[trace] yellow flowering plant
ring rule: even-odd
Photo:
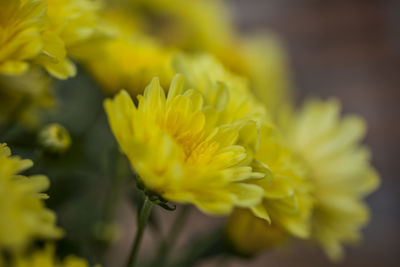
[[[245,260],[298,239],[318,245],[333,262],[344,258],[344,245],[357,243],[362,237],[361,231],[370,220],[370,211],[364,199],[379,186],[379,175],[371,164],[371,151],[361,142],[366,133],[366,122],[357,115],[341,115],[339,100],[305,100],[302,107],[297,108],[284,43],[270,33],[260,33],[244,36],[236,30],[231,11],[220,0],[0,0],[0,267],[58,267],[119,266],[194,266],[209,256],[223,260],[238,256]],[[216,218],[214,224],[201,225],[202,229],[177,255],[172,252],[190,212],[194,207],[199,211],[193,215]],[[147,247],[147,258],[139,252],[147,228],[152,230],[157,243]],[[168,216],[175,218],[170,228],[165,232]],[[137,211],[137,220],[132,219],[131,209]]]
[[[18,174],[32,166],[32,161],[20,159],[19,157],[11,156],[11,150],[4,144],[0,144],[0,187],[1,193],[0,208],[2,212],[0,214],[0,250],[19,251],[30,244],[36,238],[58,238],[62,236],[62,230],[55,226],[55,214],[44,206],[43,200],[47,198],[48,195],[41,193],[48,188],[49,184],[48,178],[42,175],[33,175],[28,177]]]
[[[379,176],[370,163],[370,152],[366,147],[360,144],[361,139],[365,136],[366,127],[363,119],[354,115],[348,115],[342,118],[340,116],[340,104],[335,100],[322,101],[316,100],[311,100],[296,114],[283,115],[281,121],[283,132],[294,151],[301,157],[308,171],[311,182],[314,186],[313,195],[315,199],[315,207],[312,213],[312,221],[311,238],[316,241],[333,261],[343,258],[342,243],[356,243],[361,237],[360,230],[369,221],[369,210],[363,200],[365,196],[376,189],[379,183]]]
[[[1,50],[0,57],[0,73],[7,75],[17,75],[26,72],[32,64],[37,64],[43,67],[54,76],[60,79],[64,79],[75,75],[76,71],[74,64],[67,57],[67,51],[92,37],[96,33],[97,13],[98,5],[92,1],[86,0],[20,0],[12,1],[2,0],[0,3],[0,25],[0,46]]]
[[[263,178],[262,174],[253,172],[251,167],[245,165],[246,149],[237,143],[239,132],[234,124],[217,125],[215,107],[202,105],[204,101],[202,95],[194,90],[183,91],[182,77],[176,76],[166,97],[157,78],[152,82],[138,98],[139,103],[136,107],[128,94],[123,90],[113,101],[107,100],[105,104],[111,127],[118,142],[146,187],[167,200],[194,204],[206,213],[215,214],[228,214],[234,206],[250,207],[260,202],[262,194],[261,188],[246,182],[251,179]],[[154,152],[157,156],[157,162],[153,162]]]

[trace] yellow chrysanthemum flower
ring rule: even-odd
[[[72,49],[77,45],[92,36],[95,30],[96,24],[96,17],[95,12],[98,6],[93,1],[85,0],[16,0],[14,1],[0,0],[0,74],[14,75],[23,73],[28,70],[31,64],[38,64],[44,67],[50,73],[57,78],[64,79],[74,75],[76,71],[74,65],[67,57],[67,49]]]
[[[267,111],[254,97],[250,92],[247,82],[244,78],[233,75],[212,57],[204,55],[191,57],[179,55],[175,60],[175,68],[178,72],[182,72],[185,79],[187,88],[196,88],[204,97],[205,103],[217,107],[218,121],[222,123],[233,123],[240,129],[238,142],[247,149],[248,161],[268,178],[272,172],[273,178],[271,183],[266,179],[261,179],[253,182],[264,189],[265,200],[260,205],[250,208],[255,215],[270,222],[273,216],[274,223],[296,236],[307,237],[309,233],[309,224],[308,219],[312,205],[309,193],[309,185],[293,159],[289,150],[283,146],[283,141],[275,128],[269,121]]]
[[[238,209],[230,216],[227,226],[227,236],[237,251],[243,254],[255,254],[271,248],[285,240],[288,235],[291,235],[302,238],[308,238],[310,234],[310,217],[313,205],[313,200],[310,182],[305,175],[303,168],[294,158],[290,151],[285,145],[283,139],[277,130],[266,125],[262,125],[260,131],[260,145],[254,157],[267,166],[273,174],[273,178],[270,184],[254,182],[264,189],[264,200],[258,205],[251,208],[252,213],[248,210]]]
[[[0,125],[11,123],[17,121],[24,125],[33,126],[38,125],[40,114],[43,111],[47,111],[55,106],[55,102],[50,85],[50,80],[42,72],[33,69],[24,74],[17,77],[6,75],[0,75]]]
[[[58,238],[62,236],[62,231],[54,225],[56,218],[53,212],[45,208],[43,200],[47,196],[41,192],[47,189],[49,185],[47,177],[40,175],[36,175],[28,177],[17,174],[33,165],[30,160],[23,160],[17,157],[11,155],[10,149],[4,144],[0,144],[0,149],[0,249],[18,251],[31,242],[35,238]]]
[[[340,119],[340,106],[337,101],[331,100],[326,102],[318,101],[308,101],[301,110],[283,119],[281,125],[286,138],[291,146],[306,165],[314,187],[315,207],[312,216],[312,238],[319,243],[331,259],[337,260],[343,257],[342,243],[355,243],[361,238],[360,229],[367,224],[369,217],[368,206],[362,201],[365,196],[376,189],[379,182],[378,175],[370,164],[370,154],[367,148],[359,144],[365,133],[365,123],[359,116],[346,116]]]
[[[114,100],[106,100],[105,105],[111,128],[122,150],[127,156],[146,187],[169,201],[194,204],[203,211],[210,214],[228,214],[234,206],[249,207],[258,204],[261,200],[263,193],[262,189],[258,186],[248,183],[249,179],[263,178],[264,174],[253,172],[251,167],[246,165],[246,149],[237,144],[239,134],[236,124],[217,124],[216,112],[213,106],[205,106],[202,95],[194,90],[184,90],[182,77],[177,76],[172,83],[167,97],[156,78],[138,98],[139,103],[136,107],[128,94],[124,91],[117,95]]]
[[[54,247],[48,244],[43,250],[38,250],[27,256],[19,256],[13,265],[13,267],[86,267],[90,266],[87,260],[74,256],[67,256],[62,262],[56,259]]]
[[[154,40],[138,32],[136,28],[136,21],[125,13],[120,11],[115,11],[103,14],[112,29],[116,33],[117,37],[101,44],[96,51],[101,57],[97,56],[88,60],[86,64],[90,72],[99,82],[108,94],[115,94],[122,88],[126,89],[133,96],[143,92],[143,88],[151,81],[154,76],[158,76],[163,82],[163,86],[169,86],[173,76],[171,61],[173,50],[161,46]]]

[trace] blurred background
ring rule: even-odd
[[[325,98],[336,96],[343,104],[344,112],[357,113],[365,117],[369,124],[369,133],[366,141],[373,153],[373,163],[381,174],[382,182],[380,189],[368,198],[372,211],[373,217],[370,225],[366,228],[363,243],[355,248],[348,248],[345,261],[339,265],[330,264],[320,252],[302,245],[284,252],[275,252],[260,257],[249,264],[242,262],[233,262],[229,266],[361,266],[399,266],[400,258],[399,252],[400,242],[400,181],[397,169],[400,152],[400,110],[399,106],[400,92],[400,0],[338,0],[334,1],[316,0],[231,0],[238,25],[243,32],[256,28],[270,30],[278,34],[285,43],[291,65],[293,82],[301,96],[315,96]]]

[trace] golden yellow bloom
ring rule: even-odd
[[[32,255],[24,256],[20,256],[16,261],[13,267],[86,267],[90,266],[88,262],[84,259],[74,256],[68,256],[62,261],[57,260],[55,256],[54,246],[48,245],[42,250],[38,250],[32,253]]]
[[[234,206],[248,207],[258,204],[261,200],[263,193],[261,187],[247,183],[251,179],[262,178],[265,174],[255,173],[246,163],[247,154],[245,148],[237,144],[239,133],[236,125],[232,124],[221,125],[216,123],[216,112],[213,106],[205,106],[201,94],[192,89],[184,91],[182,77],[176,76],[166,96],[157,79],[152,82],[138,98],[139,103],[136,108],[128,94],[124,91],[117,95],[114,100],[106,100],[105,106],[111,128],[122,150],[128,157],[132,165],[141,178],[146,187],[169,201],[194,204],[203,211],[210,214],[228,214]]]
[[[73,64],[67,57],[67,49],[72,49],[80,43],[94,35],[96,24],[96,16],[95,12],[98,6],[93,1],[85,0],[16,0],[14,1],[0,0],[0,74],[14,75],[23,73],[28,70],[30,65],[34,63],[43,66],[50,73],[57,78],[64,79],[74,75],[76,71]]]
[[[98,55],[88,60],[86,65],[91,73],[99,82],[108,94],[115,94],[122,88],[126,89],[133,96],[143,92],[143,88],[151,81],[154,76],[158,76],[163,82],[163,86],[169,86],[173,76],[171,61],[173,50],[162,47],[156,41],[137,32],[135,20],[123,12],[119,11],[106,13],[104,15],[107,21],[116,33],[117,37],[100,44],[96,51]]]
[[[40,113],[48,110],[55,106],[55,102],[50,85],[50,80],[40,71],[32,69],[26,73],[18,76],[0,75],[0,125],[9,123],[16,120],[24,125],[35,126],[39,121]]]
[[[312,238],[319,243],[331,259],[337,260],[343,257],[342,243],[356,243],[360,238],[360,229],[367,224],[369,217],[368,206],[362,201],[365,196],[376,189],[379,182],[378,175],[370,164],[370,151],[359,143],[365,134],[365,123],[359,116],[350,116],[340,117],[340,106],[337,101],[331,100],[326,102],[318,101],[310,101],[299,111],[283,119],[281,125],[286,138],[296,153],[300,156],[307,166],[309,175],[314,185],[315,208],[312,215]]]
[[[49,185],[47,177],[40,175],[36,175],[28,177],[17,174],[32,166],[31,160],[23,160],[18,157],[12,156],[10,150],[5,144],[0,144],[0,211],[0,249],[13,250],[17,250],[21,249],[36,238],[58,238],[62,236],[62,231],[54,225],[56,218],[53,212],[45,208],[43,200],[48,196],[40,192],[47,189]]]

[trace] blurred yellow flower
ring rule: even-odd
[[[137,0],[130,3],[134,11],[141,23],[144,32],[155,36],[166,44],[193,51],[202,50],[208,51],[231,41],[233,34],[233,28],[229,12],[224,4],[219,0]]]
[[[67,58],[67,54],[75,58],[87,57],[81,54],[80,47],[91,41],[92,38],[97,40],[98,36],[104,34],[99,27],[101,25],[98,13],[100,9],[99,1],[83,0],[46,0],[47,5],[48,27],[43,37],[44,50],[51,52],[52,56],[49,57],[48,53],[43,53],[35,60],[46,68],[49,73],[60,79],[64,79],[76,75],[76,70],[75,65]],[[59,47],[63,47],[63,52]],[[93,47],[97,44],[92,43]]]
[[[176,76],[166,97],[157,79],[153,80],[151,84],[146,88],[143,95],[138,96],[139,103],[136,108],[128,94],[124,91],[117,95],[114,100],[106,100],[105,106],[111,128],[122,150],[127,156],[146,187],[169,201],[194,204],[203,211],[210,214],[228,214],[234,206],[250,207],[259,203],[263,195],[262,189],[258,186],[248,183],[249,179],[263,178],[264,174],[253,172],[251,167],[245,164],[247,156],[245,148],[237,144],[239,134],[236,125],[227,123],[223,125],[217,124],[216,112],[214,106],[205,106],[202,95],[194,90],[184,90],[182,77]]]
[[[310,236],[310,217],[313,204],[311,186],[310,182],[307,178],[304,168],[293,156],[291,152],[287,147],[280,133],[274,128],[262,124],[260,131],[260,145],[254,157],[267,166],[273,174],[273,178],[270,184],[258,184],[257,180],[254,183],[264,188],[264,200],[260,205],[252,208],[253,213],[269,221],[286,232],[297,237],[306,238]]]
[[[28,1],[17,0],[13,1],[5,0],[0,0],[0,74],[9,74],[11,75],[23,73],[29,68],[29,62],[40,54],[43,48],[43,40],[42,36],[45,28],[45,22],[46,4],[44,0]]]
[[[292,97],[290,89],[291,87],[289,63],[284,50],[284,45],[274,36],[270,34],[260,34],[254,36],[245,38],[240,41],[240,47],[235,51],[242,60],[236,64],[241,64],[242,68],[239,72],[242,75],[248,77],[253,91],[256,96],[267,108],[274,118],[282,106],[291,104]]]
[[[288,104],[290,93],[290,78],[288,64],[282,43],[274,36],[269,33],[255,34],[249,37],[241,37],[235,30],[235,26],[228,6],[223,1],[211,0],[138,0],[130,2],[125,0],[122,5],[131,6],[132,15],[136,18],[139,31],[157,38],[162,43],[176,47],[188,52],[206,52],[212,55],[222,62],[224,66],[236,74],[244,76],[249,80],[251,88],[273,114],[282,103]]]
[[[253,213],[248,209],[236,208],[229,217],[226,228],[226,234],[229,242],[231,242],[236,253],[247,256],[251,255],[274,248],[282,243],[286,239],[286,235],[284,231],[272,224],[272,225],[260,218],[255,217]]]
[[[260,144],[254,158],[266,165],[271,171],[273,175],[273,179],[269,184],[261,183],[257,181],[252,182],[263,188],[264,192],[264,199],[260,204],[251,208],[252,214],[249,210],[239,209],[235,210],[228,220],[227,229],[228,238],[239,253],[249,255],[258,253],[276,246],[285,240],[288,235],[291,235],[302,238],[309,238],[311,225],[310,220],[313,204],[312,190],[310,182],[305,175],[303,168],[294,158],[290,151],[285,145],[283,138],[276,129],[264,124],[260,129]]]
[[[51,30],[57,33],[68,49],[87,41],[101,32],[101,29],[97,28],[101,25],[97,24],[100,22],[98,13],[101,7],[100,1],[96,0],[46,0],[48,7],[47,12],[51,25]]]
[[[171,61],[173,50],[163,47],[151,38],[137,32],[135,20],[126,13],[119,11],[112,11],[104,14],[106,21],[116,34],[116,38],[106,41],[99,45],[96,50],[98,55],[87,60],[86,66],[88,67],[89,71],[99,82],[108,95],[117,93],[120,89],[124,88],[133,96],[143,92],[143,88],[151,81],[154,76],[158,76],[163,82],[163,86],[169,86],[173,76]]]
[[[15,156],[11,156],[11,151],[5,144],[1,144],[0,148],[0,247],[1,249],[18,251],[37,238],[58,238],[62,236],[62,230],[55,226],[56,215],[53,212],[45,208],[43,200],[48,196],[40,192],[47,189],[49,185],[47,177],[40,175],[36,175],[28,177],[17,174],[32,166],[31,160],[23,160]]]
[[[320,244],[329,257],[334,260],[340,260],[343,256],[342,243],[355,243],[361,238],[360,229],[366,225],[369,219],[369,209],[362,199],[368,194],[376,189],[379,183],[379,176],[370,164],[370,151],[359,143],[365,135],[365,123],[360,117],[351,115],[340,118],[340,104],[334,100],[326,101],[308,101],[301,110],[288,116],[283,116],[281,123],[284,134],[290,145],[307,166],[309,175],[314,187],[315,207],[312,216],[312,228],[311,237]]]
[[[72,49],[80,43],[86,40],[94,34],[96,25],[96,11],[98,6],[95,2],[87,0],[16,0],[14,1],[0,0],[0,74],[15,75],[23,73],[28,70],[30,65],[33,63],[41,65],[50,73],[57,78],[64,79],[74,75],[76,71],[74,65],[67,57],[67,49]]]
[[[41,72],[36,69],[32,69],[26,73],[18,76],[0,75],[0,125],[11,123],[17,121],[24,125],[31,126],[36,126],[40,119],[40,113],[49,110],[55,106],[55,101],[52,92],[49,79]]]
[[[38,250],[34,251],[31,255],[18,257],[13,267],[86,267],[90,266],[88,262],[84,259],[74,256],[67,256],[62,262],[56,259],[54,247],[48,244],[43,250]]]

